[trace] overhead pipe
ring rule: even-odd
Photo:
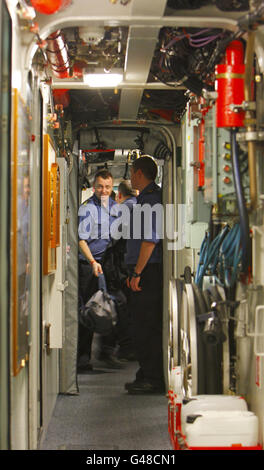
[[[52,69],[53,73],[55,77],[63,79],[64,78],[70,78],[70,62],[66,43],[59,29],[57,31],[48,36],[47,40],[47,47],[46,51],[47,57]]]

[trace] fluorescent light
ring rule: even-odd
[[[90,86],[91,87],[95,87],[99,88],[104,87],[115,87],[122,82],[123,76],[122,74],[118,73],[98,73],[90,74],[84,73],[83,78],[84,82]]]

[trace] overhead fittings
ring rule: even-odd
[[[21,0],[17,3],[16,7],[16,11],[19,17],[24,20],[31,20],[31,21],[36,17],[36,13],[33,7],[31,7],[27,4],[25,0]]]
[[[255,111],[256,109],[256,102],[254,101],[244,101],[240,104],[230,104],[229,107],[231,111],[235,113],[239,113],[242,111]]]
[[[240,132],[236,134],[236,138],[237,142],[241,142],[260,141],[264,141],[264,131],[246,131],[244,132]]]

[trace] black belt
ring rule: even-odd
[[[87,260],[79,259],[79,263],[82,264],[87,265],[91,265],[89,261]],[[95,259],[96,262],[99,263],[101,262]]]
[[[79,259],[79,263],[82,264],[86,265],[90,265],[90,263],[89,262],[85,260]]]

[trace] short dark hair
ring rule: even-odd
[[[144,155],[133,161],[132,166],[135,172],[136,171],[140,169],[145,177],[153,182],[156,178],[157,174],[157,165],[155,161],[152,157],[147,155]]]
[[[97,171],[94,177],[94,183],[95,183],[97,178],[100,177],[102,177],[104,179],[112,178],[113,180],[113,177],[110,171],[106,169],[101,169]]]
[[[118,191],[125,197],[130,196],[135,196],[136,194],[135,190],[133,190],[131,184],[126,180],[122,181],[121,181],[118,187]]]

